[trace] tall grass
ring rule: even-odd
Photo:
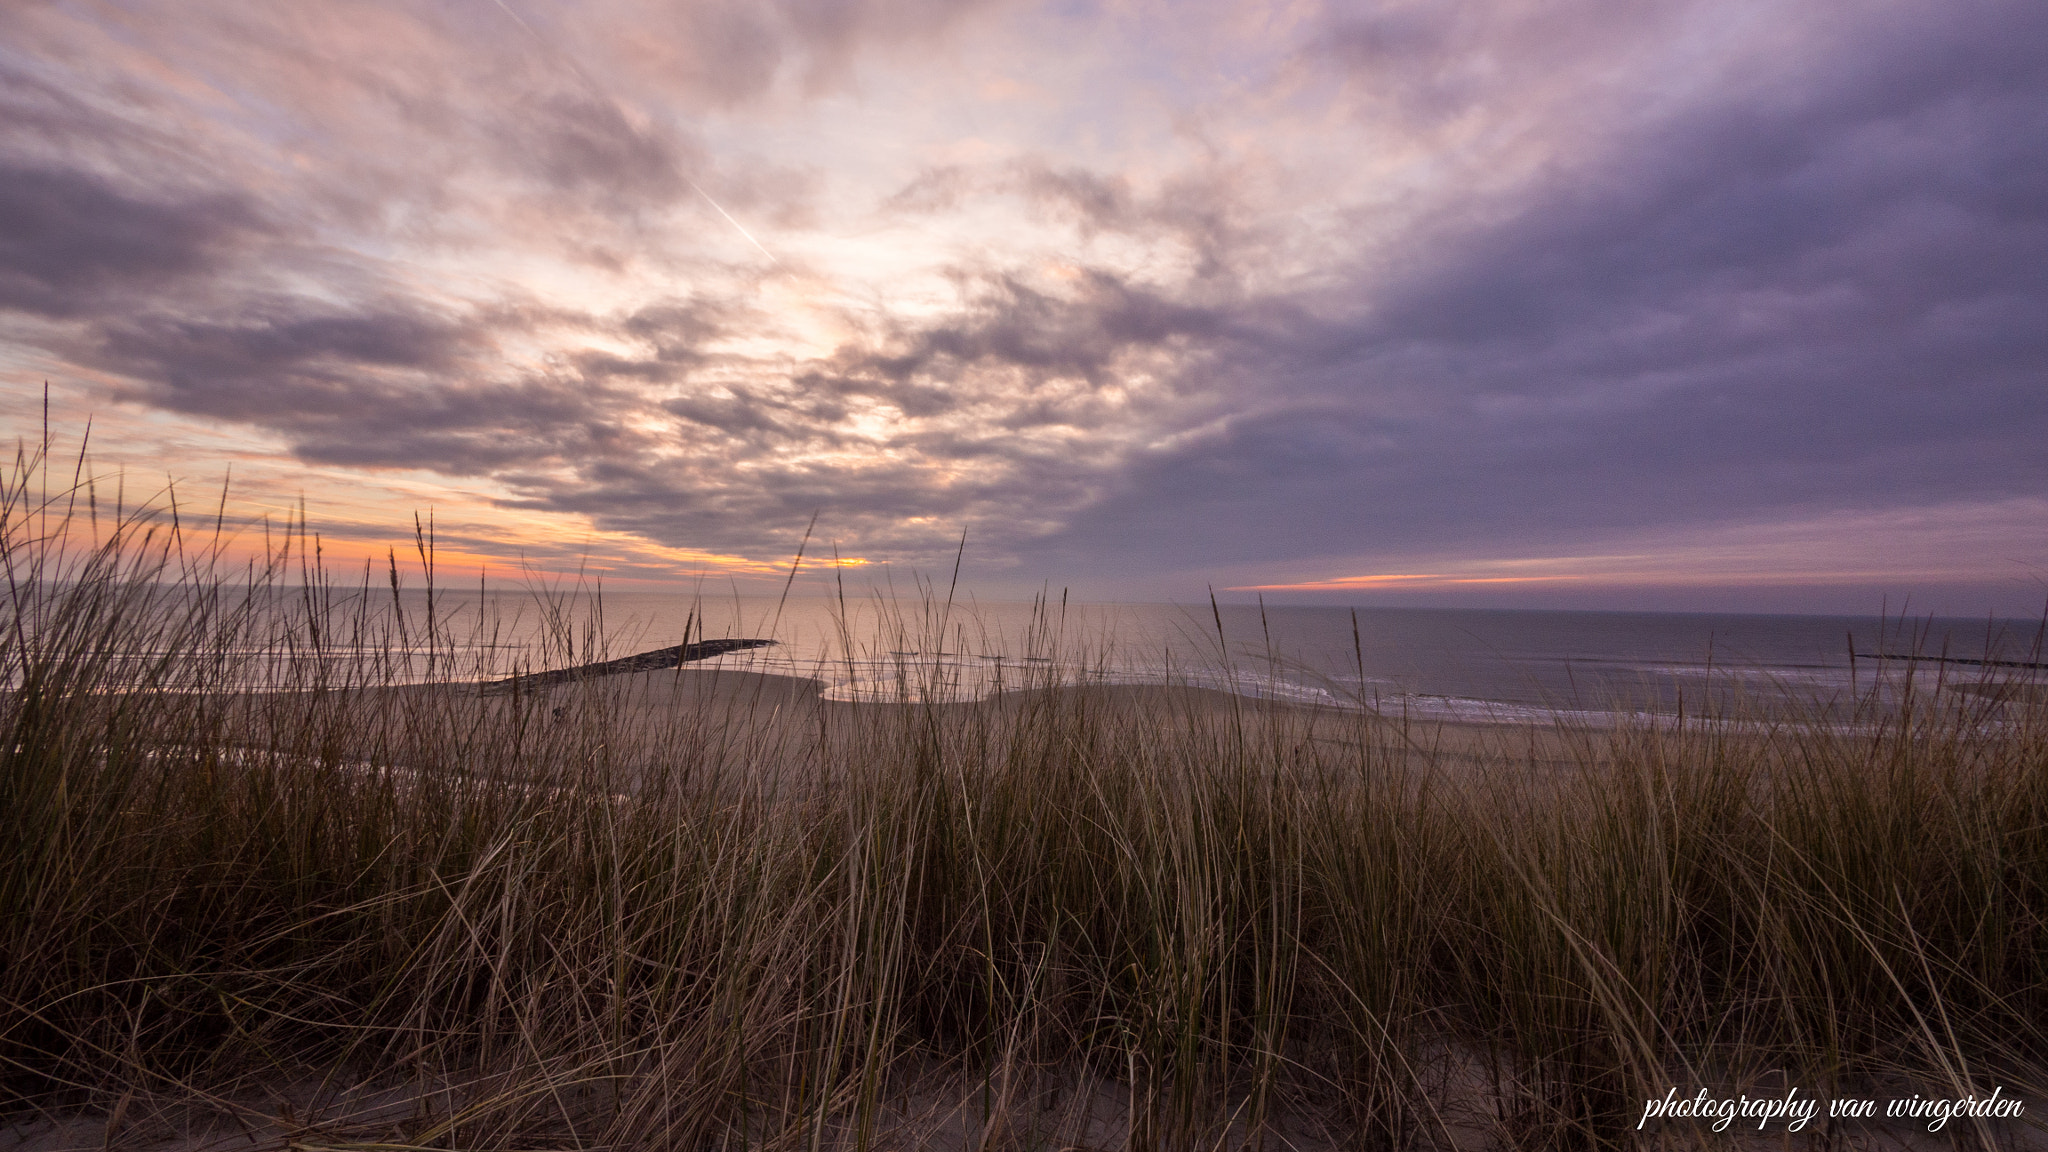
[[[821,704],[757,680],[686,671],[485,696],[467,642],[374,585],[389,572],[338,585],[293,531],[241,566],[181,509],[113,507],[24,454],[0,494],[0,565],[7,579],[0,751],[0,1112],[53,1131],[87,1121],[112,1145],[204,1130],[298,1148],[1604,1146],[1701,1138],[1703,1127],[1637,1125],[1644,1101],[1667,1090],[2009,1096],[2040,1100],[2048,1039],[2048,732],[2039,706],[1952,693],[1884,698],[1854,725],[1710,718],[1452,735],[1356,711],[1304,709],[1210,693],[1039,687],[971,704]],[[555,663],[602,655],[557,603]]]

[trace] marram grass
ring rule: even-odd
[[[689,693],[628,676],[505,696],[398,684],[431,649],[449,682],[467,677],[440,628],[373,587],[337,588],[288,533],[261,565],[233,569],[187,519],[95,506],[81,484],[49,495],[25,456],[0,505],[6,608],[0,658],[0,1110],[26,1140],[91,1128],[93,1146],[144,1146],[173,1137],[277,1148],[834,1148],[1589,1147],[1712,1143],[1705,1126],[1639,1124],[1645,1100],[1679,1092],[2018,1096],[2048,1110],[2048,729],[2039,706],[1949,692],[1868,705],[1857,724],[1652,722],[1461,736],[1359,713],[1291,708],[1194,692],[1038,688],[971,705],[817,705],[764,681],[686,671]],[[555,631],[560,664],[603,654],[565,624]],[[2029,1132],[1957,1122],[1944,1137],[2011,1141]],[[1801,1137],[1828,1142],[1863,1131],[1819,1122]]]

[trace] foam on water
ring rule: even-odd
[[[1214,689],[1252,698],[1337,706],[1341,700],[1326,688],[1279,678],[1211,668],[1178,668],[1161,665],[1084,665],[1065,668],[1049,657],[948,653],[931,657],[917,651],[890,651],[885,658],[806,658],[786,651],[756,649],[692,663],[692,669],[723,669],[809,678],[823,683],[822,698],[832,701],[958,703],[982,700],[1003,692],[1060,686],[1161,685]]]

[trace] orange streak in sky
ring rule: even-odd
[[[1470,577],[1447,574],[1376,574],[1297,583],[1231,587],[1228,591],[1304,591],[1357,589],[1421,583],[1456,584],[1487,584],[1564,581],[1583,579],[1575,575],[1561,575],[1509,577]]]

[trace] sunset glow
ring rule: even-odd
[[[1483,584],[1510,584],[1576,580],[1582,577],[1568,575],[1479,577],[1436,574],[1380,574],[1343,577],[1317,581],[1232,587],[1229,591],[1253,592],[1284,591],[1317,592],[1380,588],[1394,586],[1415,588]]]
[[[1659,603],[1874,610],[1883,597],[1931,597],[1954,611],[2033,613],[2048,581],[2048,132],[2048,8],[2028,2],[1553,4],[997,3],[984,0],[344,2],[262,6],[143,2],[10,6],[0,16],[0,418],[25,442],[41,438],[45,383],[55,450],[73,451],[92,422],[92,468],[133,494],[209,492],[251,541],[300,512],[337,564],[385,555],[431,514],[449,563],[663,584],[783,580],[809,524],[813,559],[871,571],[949,569],[965,533],[967,578],[996,595],[1071,585],[1099,598],[1198,598],[1206,587],[1274,594],[1430,595],[1497,604],[1637,591]]]

